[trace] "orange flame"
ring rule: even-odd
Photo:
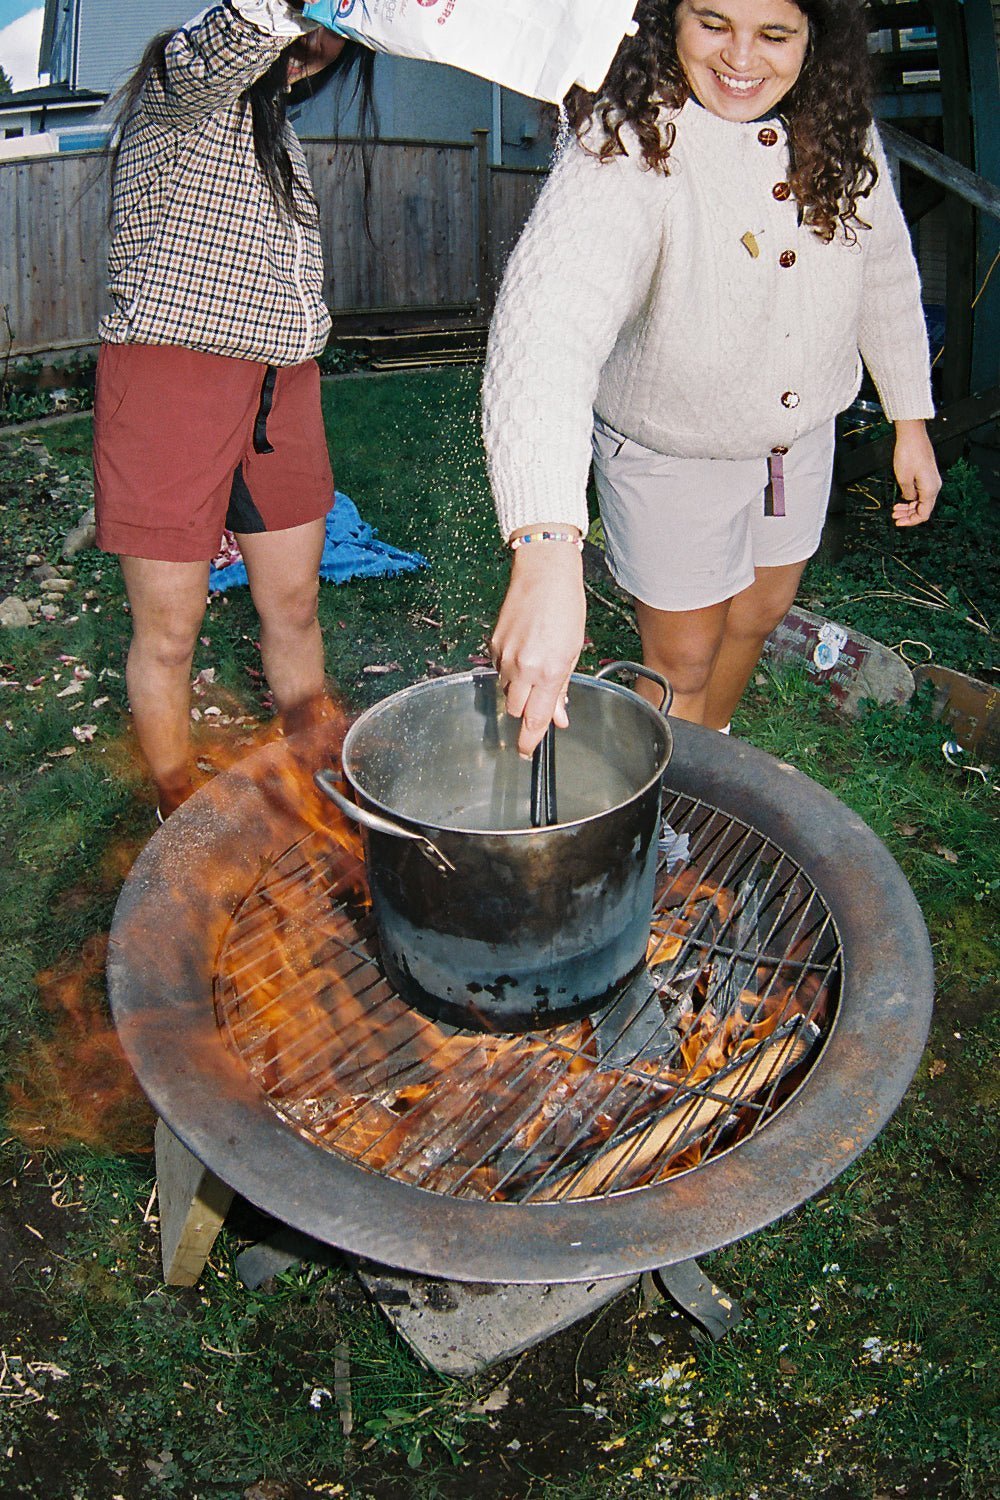
[[[8,1091],[7,1128],[27,1146],[38,1149],[80,1144],[115,1153],[137,1153],[151,1150],[154,1118],[121,1048],[104,1000],[103,973],[108,938],[101,935],[88,939],[80,952],[38,975],[37,981],[43,1005],[54,1018],[54,1029],[47,1038],[33,1038],[14,1064]]]

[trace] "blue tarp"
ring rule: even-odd
[[[410,572],[429,565],[427,559],[419,553],[408,553],[379,540],[371,526],[363,521],[356,507],[349,497],[338,491],[335,495],[335,503],[326,519],[326,540],[319,570],[321,578],[340,583],[359,577],[387,576],[402,572]],[[209,587],[213,592],[248,583],[246,569],[241,559],[223,567],[210,569]]]
[[[421,552],[405,552],[379,539],[366,520],[362,520],[354,501],[337,490],[333,507],[327,515],[327,537],[319,566],[319,577],[326,577],[334,583],[346,583],[352,577],[387,577],[394,573],[415,573],[418,567],[431,567]],[[246,568],[240,560],[225,567],[208,567],[208,587],[215,592],[247,583]]]

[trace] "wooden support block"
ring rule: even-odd
[[[233,1191],[205,1167],[159,1118],[155,1130],[155,1155],[157,1174],[162,1260],[164,1280],[168,1285],[191,1286],[198,1281],[233,1198]]]

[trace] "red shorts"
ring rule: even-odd
[[[169,346],[103,344],[99,352],[94,420],[95,502],[98,546],[107,551],[146,559],[173,561],[209,561],[216,555],[224,527],[239,534],[290,529],[325,516],[333,503],[334,487],[319,397],[319,370],[315,361],[274,369],[264,364]]]

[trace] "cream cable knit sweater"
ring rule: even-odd
[[[879,167],[879,182],[858,210],[872,230],[858,229],[856,244],[839,237],[827,245],[798,222],[795,198],[781,196],[789,168],[785,133],[779,121],[732,124],[689,100],[679,112],[668,177],[644,169],[634,137],[626,136],[631,154],[602,164],[574,142],[562,154],[510,259],[492,323],[483,384],[483,426],[489,471],[502,533],[547,520],[587,528],[586,492],[593,410],[619,432],[657,451],[679,456],[741,459],[762,456],[829,421],[855,399],[864,358],[890,420],[933,416],[926,333],[909,233],[893,192],[884,153],[874,131],[870,147]]]

